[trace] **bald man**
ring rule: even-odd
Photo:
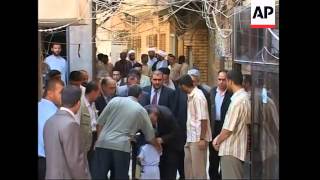
[[[116,81],[114,80],[110,77],[105,77],[107,78],[102,79],[101,83],[101,87],[102,93],[101,91],[101,96],[99,96],[95,102],[96,108],[98,111],[98,115],[100,115],[100,114],[111,99],[116,96],[116,90],[117,86],[116,85]]]
[[[87,71],[85,70],[80,70],[80,71],[82,74],[82,81],[81,85],[84,87],[86,87],[86,86],[88,83],[89,76]]]

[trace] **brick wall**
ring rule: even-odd
[[[208,54],[209,50],[208,41],[208,31],[206,27],[201,27],[197,26],[196,28],[187,32],[183,35],[184,45],[184,55],[188,57],[188,46],[192,48],[192,54],[193,64],[198,67],[199,67],[201,74],[201,82],[208,83]]]

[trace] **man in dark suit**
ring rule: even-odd
[[[223,70],[218,71],[218,76],[217,87],[212,88],[211,93],[210,91],[211,97],[211,124],[212,134],[213,139],[218,135],[219,135],[222,128],[227,110],[231,101],[230,99],[233,93],[227,90],[227,86],[226,79],[227,71]],[[218,180],[221,179],[221,173],[218,172],[219,162],[220,162],[220,158],[218,155],[218,151],[217,151],[212,147],[210,142],[209,149],[209,153],[210,151],[209,158],[210,163],[209,166],[209,173],[210,179]]]
[[[170,109],[164,106],[158,105],[147,105],[145,107],[148,113],[156,133],[156,139],[158,143],[162,145],[163,150],[160,158],[160,162],[159,166],[160,170],[160,175],[161,179],[176,179],[176,175],[178,167],[178,159],[179,151],[183,146],[183,142],[180,137],[182,132],[178,125],[173,113],[172,113]]]
[[[122,86],[126,84],[123,78],[121,78],[120,70],[115,68],[115,66],[112,71],[112,77],[116,82],[117,87],[118,87]]]
[[[147,86],[143,89],[144,93],[141,99],[140,100],[141,105],[145,106],[150,104],[157,105],[162,105],[167,107],[173,112],[174,112],[176,103],[175,102],[175,91],[163,85],[163,74],[161,71],[157,70],[152,73],[151,79],[152,83],[152,85],[151,86]]]
[[[178,123],[179,127],[180,128],[182,133],[180,137],[181,141],[182,139],[183,144],[180,148],[178,156],[178,169],[180,180],[184,179],[185,178],[184,173],[184,144],[186,143],[187,133],[186,127],[187,117],[187,94],[181,90],[182,89],[178,86],[176,86],[176,99],[177,105],[174,113]]]
[[[116,96],[116,90],[117,86],[116,85],[116,81],[114,80],[110,77],[105,77],[107,78],[102,79],[101,84],[101,96],[98,97],[95,102],[96,108],[98,111],[98,115],[100,115],[104,108],[112,98]]]

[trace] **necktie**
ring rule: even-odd
[[[157,96],[158,90],[154,90],[155,93],[152,99],[151,105],[152,104],[153,105],[157,105]]]

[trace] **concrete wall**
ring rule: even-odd
[[[38,19],[39,25],[40,27],[49,26],[53,27],[58,26],[64,25],[68,23],[80,24],[84,24],[89,23],[88,19],[86,19],[91,17],[91,14],[89,13],[91,6],[91,1],[85,0],[39,0],[38,3]],[[85,19],[86,20],[77,21],[81,19]]]
[[[92,26],[90,23],[89,25],[77,26],[73,26],[69,27],[68,44],[69,42],[68,48],[69,54],[68,54],[70,65],[70,72],[75,70],[79,70],[83,69],[86,70],[89,74],[89,81],[92,80],[93,68],[93,62],[94,62],[92,58],[92,41],[93,43],[92,34]],[[80,43],[80,47],[79,49],[79,45]]]

